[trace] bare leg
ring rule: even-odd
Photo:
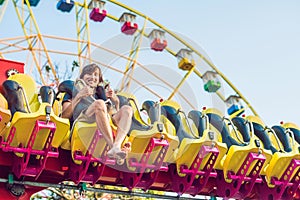
[[[114,147],[118,147],[120,148],[122,143],[124,140],[130,128],[132,119],[131,121],[131,119],[133,114],[132,108],[129,106],[122,106],[120,110],[113,116],[113,119],[118,127],[116,137],[113,145]]]
[[[121,145],[125,138],[130,128],[132,115],[133,114],[132,109],[130,106],[123,106],[113,117],[113,119],[117,126],[118,127],[116,136],[115,140],[111,149],[108,153],[109,154],[115,155],[118,159],[122,159],[126,158],[127,154],[127,152],[126,152],[121,149]]]
[[[96,118],[96,123],[98,128],[103,135],[103,136],[110,148],[114,147],[113,146],[113,139],[111,126],[110,126],[107,114],[107,108],[103,100],[98,100],[94,102],[93,102],[91,106],[87,109],[86,114],[88,116],[92,116],[94,113]]]

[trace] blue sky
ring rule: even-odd
[[[300,125],[300,92],[299,88],[300,84],[300,66],[299,62],[300,54],[300,1],[294,0],[264,0],[240,1],[236,0],[218,1],[214,0],[166,1],[153,0],[149,1],[143,0],[122,0],[123,3],[147,15],[166,27],[170,30],[175,31],[189,38],[202,47],[216,66],[242,93],[250,102],[268,126],[272,126],[282,121],[286,122],[290,121]],[[53,9],[50,14],[46,13],[45,7],[54,4],[48,0],[41,0],[40,5],[34,9],[36,16],[41,27],[53,27],[46,31],[62,35],[71,33],[76,34],[68,28],[71,24],[59,24],[60,17],[74,16],[74,12],[67,14],[55,11],[55,7],[49,9]],[[18,21],[13,21],[16,17],[11,1],[0,26],[0,38],[15,35],[22,35]],[[109,36],[107,32],[103,31],[103,27],[109,24],[104,21],[100,28],[94,30],[93,35],[98,35],[104,38]]]

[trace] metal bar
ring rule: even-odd
[[[82,58],[86,58],[91,62],[90,54],[92,53],[90,52],[91,46],[90,37],[89,24],[89,20],[88,7],[87,0],[84,0],[83,4],[77,3],[78,2],[75,3],[76,21],[77,41],[78,55],[77,53],[79,63],[80,71],[82,70]],[[85,56],[81,55],[85,52]]]
[[[144,24],[142,29],[138,36],[135,36],[130,52],[129,58],[131,58],[132,59],[128,60],[124,73],[124,77],[122,80],[121,86],[121,90],[125,88],[126,86],[126,90],[129,91],[130,86],[131,82],[132,79],[128,76],[127,72],[131,75],[133,74],[133,71],[136,64],[136,62],[142,41],[142,35],[144,32],[147,22],[147,18],[145,18]],[[126,80],[124,79],[130,79],[126,82],[128,83],[125,83]],[[132,71],[128,72],[130,70],[129,69]]]
[[[58,157],[58,152],[51,151],[47,152],[46,152],[43,150],[32,150],[31,149],[30,154],[35,155],[47,156],[52,157]],[[16,153],[27,153],[28,151],[28,149],[26,148],[13,147],[9,146],[11,147],[5,147],[5,151],[12,151]]]
[[[184,82],[194,70],[194,66],[191,70],[189,70],[180,82],[175,88],[171,95],[168,97],[168,100],[171,100],[175,94],[183,84]]]
[[[17,5],[17,1],[13,0],[13,2],[15,9],[16,12],[20,23],[22,27],[25,37],[26,35],[26,39],[28,43],[30,52],[31,52],[34,62],[40,75],[42,83],[44,84],[42,85],[45,85],[45,81],[43,76],[42,73],[40,66],[35,53],[36,52],[32,51],[32,47],[33,47],[31,42],[27,37],[29,35],[26,30],[25,25],[25,24],[24,20],[23,20],[18,7]],[[27,4],[28,2],[28,0],[27,0]]]
[[[180,167],[180,173],[187,174],[198,175],[202,175],[206,174],[207,171],[212,171],[214,165],[217,157],[218,157],[219,151],[216,147],[213,147],[213,148],[203,145],[194,160],[190,168],[186,168],[183,166]],[[207,169],[199,171],[199,168],[202,163],[203,159],[209,154],[211,154],[210,159],[208,159],[207,163],[208,163],[212,162],[209,169]],[[211,174],[212,176],[216,176],[217,174],[213,172]],[[211,159],[212,157],[213,155],[215,159],[213,160]],[[207,164],[204,166],[206,166]]]
[[[121,195],[127,195],[140,197],[144,197],[160,199],[180,199],[184,200],[201,199],[199,196],[191,197],[178,197],[178,195],[171,192],[165,195],[155,194],[146,193],[129,191],[115,190],[98,188],[90,187],[86,187],[86,191],[96,192],[101,193],[107,193]],[[13,183],[16,184],[31,186],[36,187],[42,187],[46,188],[50,187],[60,189],[80,190],[81,188],[80,186],[64,184],[63,183],[59,184],[43,183],[39,182],[25,181],[19,181],[13,180]],[[9,179],[0,178],[0,182],[4,183],[8,183]]]
[[[55,70],[54,66],[50,57],[47,51],[46,51],[47,49],[45,43],[43,39],[36,20],[33,14],[33,12],[30,5],[29,0],[25,0],[31,17],[31,19],[33,23],[37,33],[37,37],[38,37],[41,43],[44,50],[45,50],[44,54],[45,52],[46,57],[51,68],[52,73],[54,77],[55,81],[57,81],[57,83],[56,83],[58,86],[58,81],[59,81],[56,73]]]

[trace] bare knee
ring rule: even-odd
[[[128,106],[129,105],[125,105],[121,107],[120,111],[123,117],[124,116],[128,116],[126,117],[131,118],[133,114],[133,112],[132,107]]]
[[[93,103],[94,105],[95,113],[97,113],[102,112],[107,113],[107,108],[105,102],[102,100],[97,100]]]

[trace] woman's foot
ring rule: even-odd
[[[116,162],[118,165],[123,165],[125,161],[125,159],[126,159],[128,154],[131,150],[131,144],[130,142],[126,142],[123,146],[121,150],[127,154],[126,157],[126,158],[122,158],[118,156],[117,155]]]
[[[115,147],[113,147],[107,152],[107,156],[110,158],[112,158],[125,159],[127,156],[127,152],[123,151],[119,148]]]

